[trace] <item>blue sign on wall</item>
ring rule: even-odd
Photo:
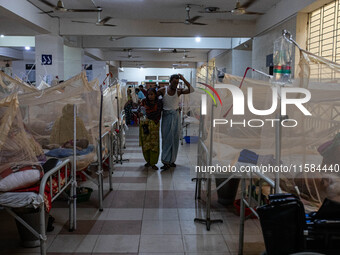
[[[42,54],[42,58],[41,61],[42,65],[52,65],[52,55]]]

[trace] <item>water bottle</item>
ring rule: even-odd
[[[292,43],[287,40],[283,35],[274,42],[273,63],[274,65],[273,74],[273,82],[279,84],[283,85],[292,82],[291,77],[292,53],[293,47]]]

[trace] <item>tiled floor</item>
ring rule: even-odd
[[[212,202],[212,218],[221,218],[225,222],[212,225],[210,231],[206,230],[205,225],[193,222],[195,217],[205,217],[204,202],[198,202],[194,200],[195,183],[191,182],[190,165],[196,165],[195,146],[186,144],[180,146],[176,168],[165,171],[144,168],[144,160],[138,142],[138,130],[135,126],[128,130],[126,141],[127,146],[124,157],[130,161],[115,165],[115,171],[113,177],[113,191],[108,192],[108,181],[106,177],[104,186],[105,192],[104,211],[100,213],[97,207],[97,190],[94,191],[89,202],[78,204],[77,213],[77,230],[73,232],[68,232],[68,211],[66,202],[55,202],[51,213],[56,219],[54,232],[48,233],[48,254],[53,255],[71,254],[132,255],[172,255],[197,254],[222,255],[237,254],[238,248],[239,217],[234,214],[232,209],[223,207],[216,203],[216,198]],[[39,254],[39,248],[21,248],[14,220],[3,211],[0,211],[0,255],[11,254]],[[245,226],[245,234],[244,254],[261,254],[264,250],[264,246],[260,226],[258,220],[247,220]],[[89,186],[96,189],[94,185],[86,183],[82,186]]]

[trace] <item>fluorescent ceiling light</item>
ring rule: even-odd
[[[195,39],[196,42],[200,42],[201,41],[201,37],[197,36]]]
[[[25,46],[25,50],[27,50],[27,51],[31,49],[30,46]]]

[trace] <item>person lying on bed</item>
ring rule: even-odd
[[[89,144],[89,141],[86,139],[80,139],[78,140],[77,138],[76,143],[76,149],[78,150],[82,150],[87,148]],[[64,143],[62,147],[65,148],[73,148],[74,144],[73,139],[69,141],[65,143]]]
[[[68,104],[63,107],[62,112],[62,116],[58,119],[55,122],[53,126],[52,131],[50,138],[50,144],[57,144],[62,145],[69,141],[73,140],[74,136],[74,122],[73,105],[69,104]],[[90,141],[90,137],[85,127],[84,123],[82,119],[78,117],[76,117],[76,136],[77,140],[84,139],[88,141]]]

